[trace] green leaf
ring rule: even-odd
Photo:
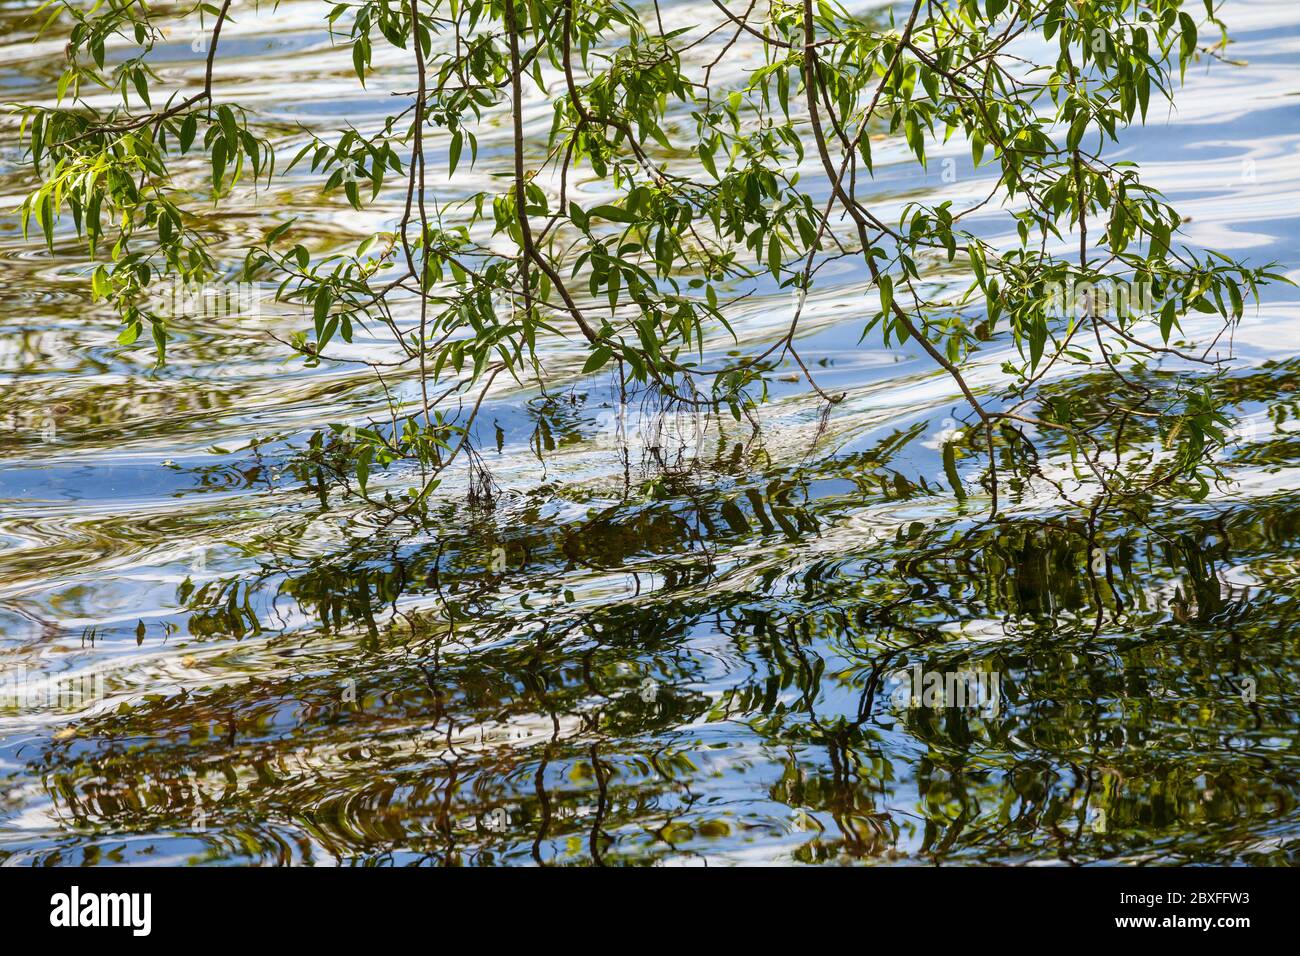
[[[881,311],[887,317],[891,309],[893,301],[893,281],[890,275],[886,274],[881,274],[878,285],[880,295]]]
[[[463,142],[463,133],[458,129],[451,137],[449,149],[449,162],[448,179],[454,174],[460,158]]]
[[[605,365],[613,355],[612,349],[602,346],[597,346],[588,358],[583,368],[583,374],[589,374],[593,373]]]
[[[588,212],[589,217],[597,217],[620,223],[630,223],[635,221],[635,217],[625,209],[614,205],[606,204],[595,207]]]
[[[944,472],[949,484],[958,500],[964,500],[966,496],[965,491],[956,467],[956,460],[954,448],[952,442],[945,442],[942,451]]]

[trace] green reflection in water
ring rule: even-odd
[[[913,522],[903,510],[926,498],[922,475],[908,472],[906,432],[859,453],[764,469],[757,447],[721,443],[707,468],[661,471],[617,501],[578,487],[499,496],[474,510],[449,505],[420,531],[376,521],[362,538],[325,542],[309,509],[243,548],[258,569],[178,586],[187,665],[200,683],[79,720],[75,734],[30,749],[20,774],[41,781],[62,832],[10,857],[47,863],[182,856],[185,860],[603,864],[729,860],[1289,862],[1296,816],[1294,565],[1300,550],[1300,510],[1291,491],[1196,507],[1145,499],[1043,515],[1023,506],[996,523],[977,516]],[[971,669],[1000,675],[990,707],[910,707],[898,680],[914,667],[945,674]],[[1280,363],[1220,384],[1247,401],[1259,389],[1285,396],[1300,386],[1294,366]],[[1289,459],[1283,433],[1238,456],[1255,467]],[[1072,382],[1060,394],[1081,401],[1091,385]],[[1022,502],[1041,483],[1021,469]],[[149,625],[141,646],[170,639]],[[136,641],[129,627],[100,640]]]

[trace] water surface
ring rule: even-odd
[[[313,431],[385,417],[385,393],[364,366],[328,361],[307,369],[272,338],[310,327],[310,316],[267,299],[258,311],[178,323],[162,368],[147,348],[119,348],[114,317],[90,303],[85,258],[70,235],[50,254],[0,221],[0,671],[11,682],[89,681],[90,700],[0,708],[0,861],[11,864],[206,863],[398,864],[1079,863],[1292,863],[1300,852],[1296,671],[1300,658],[1300,433],[1300,295],[1276,285],[1236,332],[1234,371],[1216,384],[1244,425],[1223,461],[1230,478],[1199,503],[1153,497],[1122,514],[1101,508],[1084,481],[1067,506],[1038,480],[1011,480],[1002,521],[990,522],[976,448],[962,450],[959,498],[945,475],[940,442],[967,417],[955,387],[915,349],[859,340],[872,295],[862,270],[846,261],[825,269],[801,321],[800,351],[824,389],[847,397],[829,413],[804,381],[778,381],[758,423],[660,414],[649,396],[622,396],[607,377],[583,377],[573,342],[549,341],[546,389],[500,384],[479,414],[476,465],[449,473],[425,522],[397,520],[325,479],[303,456]],[[1175,108],[1127,135],[1115,158],[1134,160],[1188,217],[1186,239],[1253,262],[1300,266],[1300,7],[1280,1],[1226,5],[1240,67],[1198,61]],[[217,94],[249,105],[291,156],[297,129],[376,128],[392,98],[357,89],[348,54],[315,26],[321,5],[295,0],[227,28]],[[267,223],[298,215],[296,236],[323,255],[399,219],[403,195],[396,184],[361,214],[300,170],[266,188],[239,192],[212,222],[232,257]],[[928,172],[882,140],[872,194],[885,213],[913,199],[977,203],[989,182],[960,143],[936,149]],[[29,2],[0,8],[0,100],[41,102],[57,76],[59,43],[33,39]],[[980,707],[909,707],[897,678],[914,669],[998,675],[995,699]],[[710,349],[763,348],[790,316],[789,294],[762,287],[729,314],[743,344],[716,335]],[[481,163],[435,189],[442,203],[498,184],[509,143],[500,125],[482,135]],[[10,209],[30,185],[9,120],[0,131],[0,201]],[[201,64],[183,34],[159,56],[164,81],[193,83]],[[1053,397],[1087,404],[1113,384],[1081,375],[1046,384]],[[993,342],[978,359],[970,381],[994,388],[1006,343]],[[530,149],[541,150],[551,114],[542,96],[529,103]],[[371,80],[371,90],[408,88],[396,57]],[[714,22],[711,3],[673,5],[681,23]],[[373,486],[404,488],[419,478],[397,466]],[[358,339],[364,355],[388,355],[391,342]],[[1151,369],[1156,389],[1187,371]],[[995,235],[1007,225],[993,209],[982,221]],[[943,156],[956,159],[956,182],[942,179]],[[593,203],[607,185],[575,183]]]

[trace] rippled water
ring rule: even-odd
[[[365,367],[339,362],[306,369],[272,339],[310,326],[310,317],[265,300],[258,315],[210,316],[178,326],[161,369],[148,349],[117,347],[115,319],[90,303],[83,258],[69,237],[53,258],[5,218],[0,232],[0,667],[10,685],[92,688],[55,706],[0,705],[0,860],[11,863],[207,862],[398,863],[1088,862],[1294,862],[1300,850],[1297,714],[1300,410],[1300,294],[1275,285],[1235,334],[1236,371],[1220,384],[1246,425],[1229,455],[1232,480],[1201,503],[1141,502],[1138,520],[1096,513],[1085,486],[1070,509],[1034,482],[1014,482],[1004,520],[989,523],[976,450],[964,452],[960,500],[944,474],[939,433],[960,427],[964,409],[951,383],[917,350],[859,341],[868,282],[848,260],[826,270],[804,314],[800,351],[825,390],[847,395],[829,414],[804,382],[781,382],[754,427],[731,420],[660,418],[650,401],[632,395],[619,438],[618,394],[560,340],[548,344],[547,390],[497,387],[480,415],[476,441],[495,487],[467,502],[471,474],[450,474],[426,523],[392,521],[305,465],[302,450],[314,429],[386,415],[383,392]],[[1227,4],[1239,67],[1199,62],[1174,110],[1127,136],[1121,151],[1188,216],[1187,240],[1256,262],[1300,266],[1300,7],[1284,2]],[[287,1],[225,31],[217,95],[249,105],[290,156],[301,132],[379,125],[394,100],[357,89],[348,54],[316,27],[320,4]],[[396,188],[360,214],[298,169],[268,189],[238,194],[213,222],[234,255],[269,222],[298,215],[297,236],[323,254],[400,218]],[[927,174],[885,139],[878,145],[874,209],[896,210],[915,197],[975,203],[989,184],[959,144],[937,149]],[[33,38],[29,2],[0,7],[0,101],[33,101],[52,88],[62,44]],[[906,707],[897,677],[913,669],[997,674],[996,696],[979,708]],[[768,343],[789,317],[789,294],[766,289],[737,303],[730,316],[746,348]],[[506,143],[503,129],[481,135],[481,163],[436,188],[440,203],[494,186]],[[0,202],[11,208],[29,185],[8,119],[0,143]],[[194,82],[200,59],[180,34],[158,68],[166,83]],[[1083,403],[1109,383],[1080,377],[1049,383],[1053,395]],[[992,343],[969,379],[994,386],[1005,345]],[[369,83],[373,90],[409,88],[396,59]],[[673,6],[681,23],[715,21],[708,2]],[[544,140],[550,105],[529,103],[529,134]],[[392,344],[359,338],[356,349],[382,355]],[[400,468],[373,483],[412,484]],[[944,156],[955,158],[956,182],[941,177]],[[1186,370],[1152,370],[1152,387]]]

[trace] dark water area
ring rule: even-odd
[[[84,255],[70,234],[53,256],[0,219],[0,727],[0,864],[214,863],[544,865],[1295,863],[1300,855],[1300,586],[1300,294],[1274,285],[1234,332],[1232,371],[1206,384],[1229,402],[1239,427],[1219,460],[1224,476],[1200,502],[1159,491],[1117,503],[1048,435],[1035,469],[1004,460],[1000,517],[991,520],[978,443],[943,444],[972,419],[951,382],[916,348],[860,339],[870,278],[847,260],[826,271],[801,324],[800,352],[825,390],[847,396],[829,411],[803,380],[779,381],[754,421],[675,411],[581,371],[583,356],[559,338],[548,344],[546,388],[499,384],[476,419],[475,456],[448,473],[426,516],[403,516],[381,506],[384,492],[421,481],[401,465],[372,476],[368,503],[322,469],[310,441],[317,430],[384,419],[386,394],[364,367],[337,361],[306,368],[273,339],[310,326],[310,316],[267,298],[255,310],[178,325],[162,368],[147,348],[120,348],[115,317],[91,303]],[[1172,110],[1129,134],[1115,157],[1134,161],[1186,216],[1188,242],[1300,272],[1300,8],[1279,1],[1226,5],[1238,65],[1198,63]],[[293,126],[379,125],[392,104],[357,91],[348,56],[313,26],[320,5],[291,1],[236,24],[221,93],[246,103],[293,154]],[[271,188],[236,196],[212,221],[234,256],[258,221],[296,216],[314,254],[349,245],[401,216],[398,184],[360,214],[297,171]],[[956,142],[922,171],[886,142],[877,148],[877,199],[895,212],[916,196],[976,203],[991,182]],[[33,41],[28,4],[0,8],[0,100],[41,101],[57,73],[50,40]],[[730,315],[743,345],[718,334],[713,354],[771,343],[789,315],[790,293],[761,287]],[[11,209],[31,183],[9,118],[0,127],[0,202]],[[1149,424],[1095,424],[1136,473],[1159,453]],[[446,201],[488,186],[506,129],[482,138],[483,162],[437,189]],[[1115,384],[1099,374],[1044,381],[1050,399],[1086,408]],[[971,384],[992,390],[1011,344],[994,341],[972,361]],[[157,68],[178,86],[201,68],[180,36]],[[1141,380],[1155,391],[1195,371],[1151,366]],[[381,358],[393,343],[358,335],[354,354]],[[551,107],[539,98],[528,117],[543,144]],[[713,8],[706,3],[670,7],[685,23]],[[410,398],[419,385],[401,376],[387,385]]]

